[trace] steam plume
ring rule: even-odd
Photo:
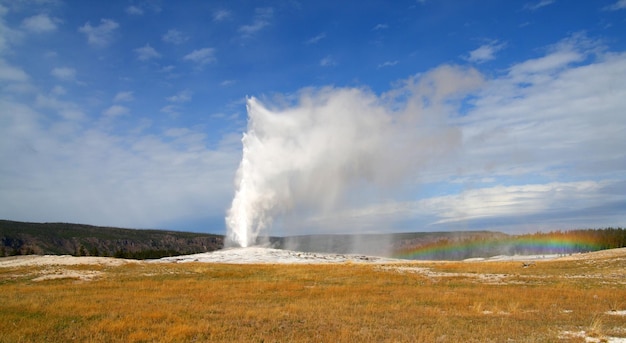
[[[328,88],[301,91],[296,105],[270,109],[254,97],[247,99],[248,126],[242,140],[243,156],[235,180],[236,193],[226,219],[228,244],[245,247],[257,244],[259,238],[265,236],[276,217],[292,212],[297,208],[313,211],[328,211],[345,199],[346,192],[364,184],[385,188],[396,185],[408,176],[419,171],[420,166],[460,145],[461,130],[448,124],[448,117],[455,108],[451,106],[451,99],[460,99],[462,94],[473,89],[483,81],[478,71],[452,66],[442,66],[427,73],[410,78],[394,89],[380,96],[359,88]]]

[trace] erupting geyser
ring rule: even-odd
[[[311,214],[329,214],[339,207],[350,208],[349,200],[359,199],[359,206],[367,205],[359,194],[368,186],[383,188],[396,185],[417,172],[421,166],[457,147],[461,139],[460,130],[449,123],[449,116],[455,109],[451,104],[451,99],[460,100],[459,94],[473,89],[483,81],[477,70],[450,66],[444,66],[405,81],[400,87],[380,96],[359,88],[327,88],[301,91],[297,104],[276,110],[265,107],[254,98],[247,99],[248,127],[242,139],[243,155],[235,180],[235,196],[226,217],[228,246],[247,247],[258,244],[259,237],[265,237],[276,216],[287,213],[297,213],[299,222],[302,226]],[[349,199],[344,195],[351,190]]]

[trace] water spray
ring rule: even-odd
[[[227,233],[227,246],[249,247],[260,243],[259,239],[267,236],[275,218],[288,213],[302,215],[298,222],[301,227],[308,221],[304,214],[324,215],[343,207],[368,205],[358,196],[368,190],[397,188],[405,180],[413,180],[422,167],[459,146],[461,141],[460,129],[449,123],[449,118],[454,110],[451,99],[463,99],[459,95],[475,89],[483,80],[475,69],[450,66],[444,66],[406,80],[401,87],[379,96],[366,89],[325,87],[321,89],[301,91],[296,104],[271,110],[252,97],[247,99],[248,125],[242,139],[243,155],[235,179],[235,195],[226,217]],[[349,203],[356,199],[362,203]]]

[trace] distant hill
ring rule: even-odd
[[[79,256],[106,256],[130,258],[156,258],[212,251],[220,249],[224,246],[224,237],[220,235],[171,231],[128,229],[65,223],[34,223],[0,220],[0,256],[28,254],[51,254],[58,255],[67,254]]]
[[[156,258],[214,251],[224,247],[224,235],[169,231],[130,229],[63,223],[35,223],[0,220],[0,256],[35,254],[69,255],[82,256],[106,256],[141,259]],[[442,241],[455,242],[473,239],[503,239],[510,236],[498,232],[480,231],[468,232],[435,232],[376,234],[354,234],[308,235],[269,238],[270,245],[275,248],[311,252],[322,252],[346,254],[359,254],[379,256],[392,256],[398,251],[431,244]]]
[[[503,233],[488,231],[460,231],[458,232],[423,232],[376,234],[338,234],[316,235],[306,235],[283,237],[270,239],[273,247],[284,249],[307,252],[316,252],[350,254],[362,254],[376,256],[395,256],[398,251],[408,250],[444,241],[450,243],[472,240],[501,240],[511,237]]]
[[[273,247],[306,252],[319,252],[349,254],[360,254],[416,260],[461,260],[470,258],[487,257],[502,255],[539,255],[554,254],[563,255],[626,247],[626,229],[612,227],[600,229],[579,229],[562,231],[538,232],[530,234],[512,235],[491,231],[424,232],[379,234],[325,235],[309,235],[269,238]]]
[[[503,255],[568,254],[626,247],[626,230],[621,228],[605,228],[547,232],[519,235],[508,235],[500,232],[484,231],[393,233],[385,234],[354,234],[308,235],[269,238],[269,244],[275,248],[309,252],[348,254],[358,254],[409,259],[448,260],[460,260],[468,258]],[[124,258],[147,259],[214,251],[224,247],[224,235],[173,231],[128,229],[64,223],[32,223],[0,220],[0,256],[40,254],[87,256],[108,256]]]

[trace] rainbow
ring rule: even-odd
[[[490,257],[500,255],[529,255],[552,254],[567,254],[600,250],[602,249],[601,245],[595,242],[592,238],[584,237],[552,236],[523,236],[503,239],[473,239],[456,241],[444,240],[396,250],[392,256],[396,258],[418,260],[458,260],[475,257]]]

